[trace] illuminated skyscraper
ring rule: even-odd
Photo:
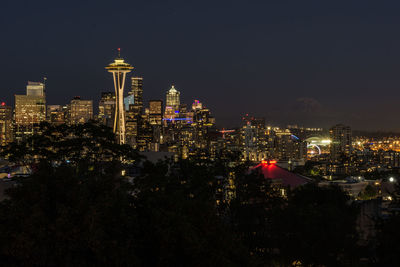
[[[349,157],[352,151],[352,132],[350,127],[341,124],[337,124],[330,129],[330,135],[331,141],[330,150],[331,160],[334,161],[339,161],[341,158],[345,157]]]
[[[172,85],[172,86],[168,92],[167,91],[166,100],[166,106],[172,107],[176,110],[179,110],[180,100],[180,92],[175,89],[174,85]]]
[[[115,117],[113,130],[118,136],[120,144],[125,144],[126,140],[125,127],[125,113],[123,97],[124,95],[124,89],[126,74],[130,72],[134,68],[130,64],[126,63],[120,56],[120,49],[118,49],[118,58],[115,59],[114,62],[109,64],[106,68],[109,72],[113,74],[113,78],[115,91],[116,100],[115,111]]]
[[[159,149],[160,144],[162,141],[162,130],[163,108],[163,104],[162,100],[150,100],[149,103],[149,124],[152,128],[152,139],[151,150],[154,151],[158,151]]]
[[[150,125],[162,125],[162,100],[150,100],[149,103],[149,117]]]
[[[115,114],[115,106],[116,102],[115,93],[113,92],[102,92],[101,97],[99,104],[99,112],[98,119],[102,124],[107,125],[107,126],[112,128],[114,124]]]
[[[134,105],[134,95],[132,94],[130,94],[126,97],[124,97],[124,101],[125,111],[128,111],[129,110],[129,106]]]
[[[192,110],[196,111],[197,110],[202,109],[202,103],[198,100],[194,100],[193,104],[192,105]]]
[[[70,124],[74,124],[85,123],[92,119],[93,119],[93,101],[91,100],[81,100],[80,97],[75,97],[70,103],[68,110],[68,116],[69,122]]]
[[[15,135],[18,140],[27,134],[31,134],[34,132],[34,128],[38,126],[39,123],[46,120],[46,100],[44,90],[44,84],[37,82],[28,82],[26,89],[26,95],[15,95]]]
[[[141,77],[133,77],[131,78],[132,84],[132,88],[131,92],[128,93],[131,94],[132,94],[134,98],[135,112],[139,114],[142,113],[143,105],[143,78]]]
[[[124,98],[126,109],[126,133],[127,143],[135,148],[139,147],[138,146],[138,141],[139,135],[143,134],[143,125],[144,121],[142,120],[143,110],[143,77],[131,77],[132,85],[131,91],[128,92],[128,96]]]
[[[46,107],[45,98],[42,96],[15,95],[15,123],[18,125],[28,125],[37,124],[43,121],[45,121],[46,117]]]
[[[175,89],[174,85],[172,85],[172,87],[168,91],[166,95],[166,103],[164,115],[166,120],[165,119],[166,124],[168,122],[174,122],[175,116],[176,118],[179,114],[180,98],[180,92]]]
[[[44,83],[36,82],[34,82],[28,81],[27,89],[27,93],[25,93],[29,96],[44,96],[45,94],[45,87]]]
[[[136,148],[136,140],[138,133],[138,121],[140,121],[138,117],[135,113],[133,109],[134,105],[130,105],[128,110],[126,112],[126,144],[128,144],[134,148]]]
[[[9,105],[8,107],[4,102],[2,102],[0,108],[0,146],[2,146],[6,145],[11,142],[12,142],[12,109]]]
[[[283,129],[275,128],[269,132],[268,136],[264,136],[265,131],[258,131],[259,138],[258,139],[263,142],[269,140],[273,141],[271,143],[267,143],[269,150],[276,160],[286,161],[290,162],[297,161],[302,161],[306,158],[307,154],[307,142],[301,139],[295,135],[288,129]],[[258,128],[259,130],[264,128]],[[265,122],[262,123],[265,125]]]

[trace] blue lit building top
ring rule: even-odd
[[[124,99],[125,110],[129,110],[129,105],[133,105],[134,103],[134,95],[132,94],[133,95],[129,95],[126,97]]]

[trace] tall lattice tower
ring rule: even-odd
[[[120,144],[125,144],[126,140],[126,136],[124,106],[123,95],[124,97],[124,89],[126,74],[130,72],[134,68],[129,64],[125,62],[120,55],[120,48],[118,48],[118,57],[114,61],[114,62],[109,64],[106,68],[109,72],[113,74],[113,79],[114,83],[116,104],[115,107],[115,115],[113,131],[117,134],[118,138]]]

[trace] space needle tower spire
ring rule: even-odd
[[[115,111],[115,115],[113,131],[118,136],[119,144],[125,144],[126,140],[125,119],[124,106],[123,99],[124,93],[124,89],[126,74],[130,72],[134,68],[130,64],[126,63],[122,57],[121,59],[120,52],[120,48],[118,48],[118,57],[111,63],[105,67],[109,72],[113,74],[113,79],[115,91],[116,100]]]

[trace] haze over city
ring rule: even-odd
[[[222,127],[238,126],[242,115],[248,113],[267,118],[267,123],[277,125],[297,124],[312,127],[328,127],[336,123],[344,123],[361,130],[387,130],[400,131],[397,100],[400,96],[400,71],[399,3],[392,1],[381,3],[370,1],[280,1],[276,3],[254,1],[245,5],[243,1],[141,1],[70,1],[61,3],[52,1],[1,1],[0,17],[3,40],[0,44],[2,84],[2,99],[12,105],[14,94],[24,93],[27,80],[38,81],[47,76],[47,103],[68,103],[72,97],[79,95],[97,102],[102,91],[113,91],[111,78],[103,68],[116,57],[116,48],[121,47],[123,57],[135,67],[132,74],[144,77],[144,100],[162,98],[173,83],[180,92],[184,103],[198,99],[211,109],[218,125]]]

